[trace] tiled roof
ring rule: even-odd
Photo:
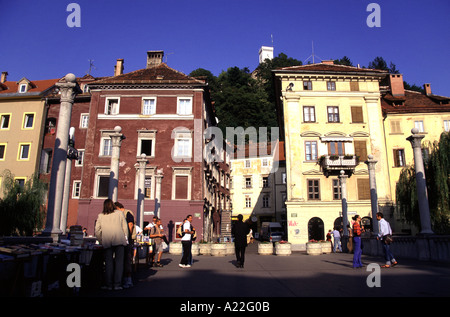
[[[16,94],[25,96],[30,94],[37,95],[46,91],[54,85],[60,79],[51,79],[47,80],[40,80],[32,81],[30,86],[26,93],[18,93],[18,81],[7,81],[0,84],[0,96],[5,96],[11,94]]]
[[[165,63],[161,63],[160,65],[154,67],[137,70],[132,72],[99,80],[91,84],[94,86],[100,84],[168,84],[172,83],[177,84],[204,84],[204,81],[193,78],[182,73],[169,67]]]
[[[426,95],[422,93],[408,90],[405,90],[405,96],[392,96],[390,92],[383,95],[381,99],[381,105],[384,113],[417,113],[440,112],[450,112],[450,98],[436,95]]]

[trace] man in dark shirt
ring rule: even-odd
[[[235,250],[237,262],[237,267],[243,268],[245,259],[245,250],[247,246],[247,236],[250,231],[250,229],[248,225],[242,221],[243,217],[240,213],[238,216],[238,221],[234,225],[232,229],[232,233],[235,239],[234,241],[235,245]]]

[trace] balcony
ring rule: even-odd
[[[344,172],[350,176],[353,174],[355,168],[359,163],[359,157],[354,155],[325,155],[318,158],[318,163],[321,167],[324,174],[327,177],[331,175],[339,175],[340,171],[344,169]]]

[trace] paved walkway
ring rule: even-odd
[[[293,252],[290,256],[258,255],[255,244],[248,247],[244,269],[234,267],[235,257],[230,255],[222,257],[200,255],[194,257],[194,265],[189,268],[182,268],[178,266],[181,256],[164,253],[162,260],[163,268],[148,268],[142,263],[139,269],[134,275],[134,287],[118,291],[95,291],[81,292],[81,297],[118,297],[201,298],[238,298],[242,297],[259,298],[339,297],[450,297],[450,265],[402,259],[397,258],[399,265],[388,269],[381,269],[377,279],[373,277],[376,271],[368,270],[368,265],[372,263],[380,265],[384,264],[382,259],[362,255],[364,267],[360,269],[352,269],[352,254],[341,253],[312,256],[302,252]],[[380,282],[379,287],[370,287],[367,282]]]

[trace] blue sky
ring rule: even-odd
[[[216,75],[231,66],[248,67],[251,71],[258,65],[258,50],[263,45],[272,45],[272,35],[275,56],[282,52],[304,62],[311,55],[313,41],[316,60],[340,58],[347,54],[355,65],[365,66],[377,56],[382,56],[388,63],[392,61],[410,84],[431,83],[432,93],[450,96],[450,82],[448,74],[450,67],[450,0],[444,0],[332,0],[225,0],[129,0],[125,1],[107,0],[0,0],[0,71],[9,71],[8,80],[18,80],[25,76],[31,80],[58,78],[70,72],[81,78],[89,70],[89,60],[93,60],[95,68],[90,73],[95,76],[111,76],[117,59],[122,57],[125,61],[125,73],[145,67],[147,50],[164,50],[167,65],[187,74],[199,67],[210,70]],[[368,16],[367,7],[372,2],[379,4],[381,11],[381,27],[370,28],[365,22]],[[71,13],[65,10],[71,2],[79,4],[81,9],[81,27],[67,27],[66,20]]]

